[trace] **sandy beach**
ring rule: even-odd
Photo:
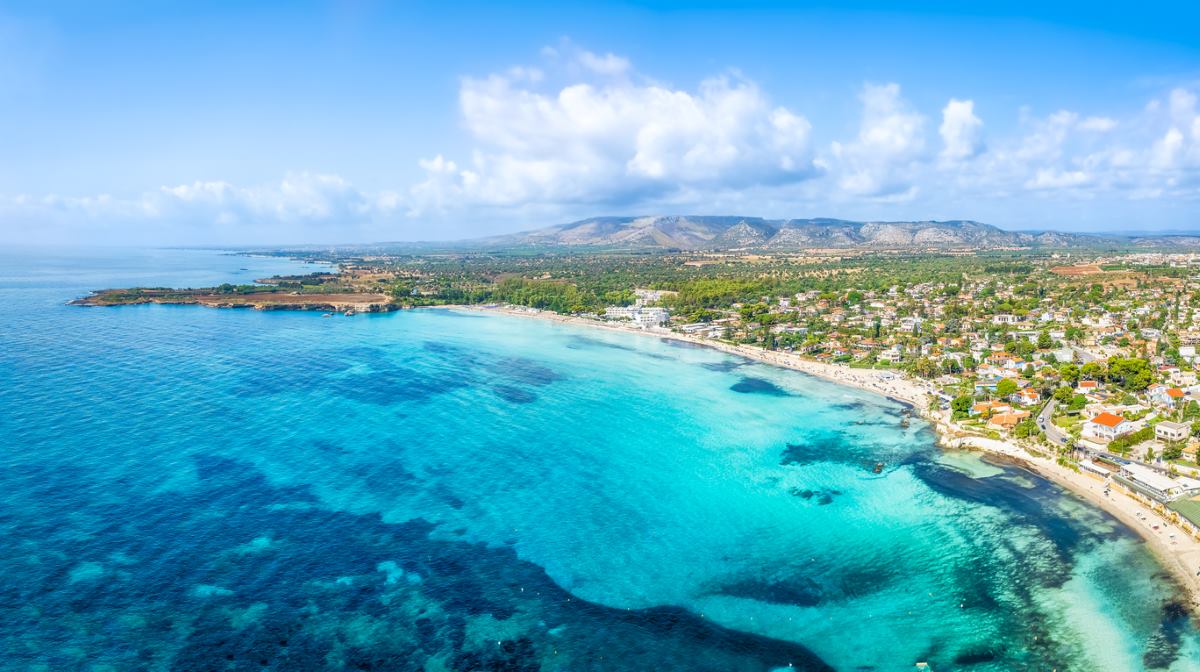
[[[1037,475],[1053,482],[1079,497],[1109,513],[1144,539],[1163,567],[1174,577],[1182,590],[1181,596],[1194,614],[1200,617],[1200,541],[1136,500],[1114,491],[1105,496],[1105,482],[1096,477],[1077,472],[1059,465],[1052,459],[1033,454],[1013,440],[998,440],[966,434],[953,428],[945,411],[930,411],[930,399],[935,390],[933,384],[913,379],[899,372],[852,368],[810,360],[796,354],[767,350],[754,346],[730,344],[674,332],[664,328],[648,329],[522,308],[467,306],[440,306],[435,308],[489,312],[545,320],[686,342],[813,375],[836,383],[866,390],[909,404],[931,424],[939,436],[939,443],[946,448],[981,451],[1005,457]]]

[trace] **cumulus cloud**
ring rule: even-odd
[[[26,195],[0,197],[0,213],[7,220],[27,218],[55,227],[64,238],[121,227],[128,234],[153,232],[159,240],[184,243],[213,238],[214,233],[227,240],[261,242],[334,241],[357,227],[391,215],[400,205],[396,192],[364,193],[339,176],[324,174],[292,173],[277,182],[242,188],[224,181],[202,181],[163,187],[131,197],[120,198],[107,194],[83,197],[52,195],[36,198]]]
[[[1117,127],[1117,121],[1108,117],[1098,116],[1093,116],[1080,121],[1078,125],[1079,129],[1086,132],[1105,133],[1111,131]]]
[[[630,60],[615,55],[610,52],[600,56],[588,51],[583,51],[579,58],[582,65],[593,72],[603,75],[615,76],[624,74],[631,68]]]
[[[1200,102],[1193,87],[1171,88],[1130,115],[1068,110],[1037,114],[1025,109],[989,114],[987,139],[970,91],[957,91],[942,108],[937,138],[928,139],[930,119],[904,97],[899,83],[865,84],[847,106],[860,112],[857,130],[841,139],[834,128],[814,128],[803,110],[778,105],[754,80],[731,71],[685,86],[663,83],[637,71],[626,57],[607,52],[591,52],[565,41],[543,50],[543,61],[460,80],[457,102],[466,151],[405,158],[419,168],[418,178],[377,191],[361,189],[339,175],[294,171],[277,180],[250,186],[219,180],[199,180],[127,195],[47,196],[0,194],[1,238],[23,237],[12,222],[33,222],[72,231],[146,230],[176,243],[203,240],[284,242],[447,237],[566,221],[570,217],[633,212],[738,212],[794,217],[823,211],[842,216],[927,217],[940,213],[976,218],[982,203],[999,203],[1163,200],[1178,203],[1200,199]],[[430,230],[432,223],[463,228]]]
[[[891,83],[882,85],[866,84],[859,95],[864,108],[857,138],[846,145],[835,141],[831,147],[832,155],[839,168],[839,186],[844,193],[853,196],[881,197],[914,196],[918,187],[911,182],[910,167],[924,157],[926,118],[920,114],[903,98],[898,84]]]
[[[954,162],[969,159],[979,155],[984,149],[982,134],[983,122],[974,112],[974,101],[951,99],[942,111],[942,122],[938,130],[944,145],[941,155],[943,159]]]
[[[810,123],[802,115],[772,103],[753,81],[731,74],[706,79],[692,90],[629,77],[629,62],[609,54],[603,57],[584,51],[577,58],[594,77],[551,86],[505,74],[463,79],[458,95],[463,124],[476,147],[467,161],[458,161],[439,156],[421,161],[427,177],[411,190],[413,214],[456,205],[510,206],[619,203],[651,198],[666,199],[693,189],[733,189],[806,180],[815,176]]]

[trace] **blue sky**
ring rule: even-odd
[[[108,3],[0,2],[0,242],[278,243],[445,239],[535,227],[600,214],[682,213],[873,219],[975,218],[1009,228],[1095,230],[1200,230],[1200,11],[1195,4],[983,3],[822,3],[623,3],[564,8],[563,3],[295,3]]]

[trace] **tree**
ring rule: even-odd
[[[951,403],[952,415],[953,419],[960,419],[968,417],[973,403],[973,398],[969,395],[962,395],[955,398]]]
[[[1182,410],[1182,419],[1186,421],[1195,419],[1200,417],[1200,404],[1195,400],[1190,400],[1184,407]]]
[[[913,364],[913,372],[917,375],[924,378],[933,378],[940,374],[941,369],[935,361],[927,357],[922,357]]]
[[[1153,371],[1148,361],[1141,358],[1117,358],[1110,359],[1108,369],[1108,378],[1112,381],[1117,383],[1123,388],[1130,391],[1138,391],[1146,389],[1153,380]]]
[[[1032,417],[1027,417],[1018,423],[1014,428],[1013,434],[1018,438],[1024,438],[1036,435],[1039,431],[1037,426]]]
[[[1054,390],[1053,396],[1054,400],[1060,403],[1069,404],[1074,396],[1073,388],[1066,386],[1060,386]]]
[[[1170,442],[1163,448],[1162,457],[1165,460],[1176,460],[1181,458],[1183,453],[1183,442]]]
[[[1068,362],[1061,365],[1058,369],[1060,375],[1063,381],[1069,383],[1073,388],[1077,383],[1080,376],[1080,370],[1078,366],[1073,363]]]
[[[1087,398],[1081,394],[1077,394],[1072,397],[1068,407],[1072,411],[1079,411],[1086,407],[1087,403]]]
[[[1018,388],[1017,384],[1012,379],[1004,378],[997,383],[996,388],[997,396],[1001,398],[1007,398],[1016,392]]]
[[[1042,331],[1039,335],[1037,341],[1037,347],[1042,350],[1050,349],[1053,345],[1053,340],[1048,331]]]

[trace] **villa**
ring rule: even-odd
[[[1102,412],[1085,423],[1082,434],[1085,436],[1105,441],[1109,441],[1132,431],[1132,424],[1123,417],[1107,412]]]

